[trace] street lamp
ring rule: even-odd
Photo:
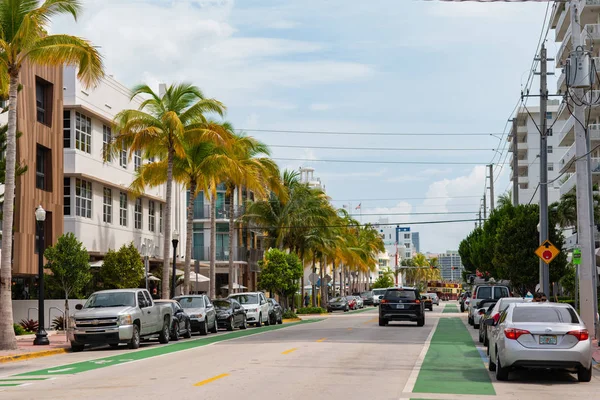
[[[48,339],[47,334],[44,328],[45,323],[44,320],[44,283],[43,260],[43,250],[44,246],[43,227],[46,216],[46,212],[40,204],[35,212],[36,222],[37,220],[38,238],[38,281],[39,279],[38,288],[38,329],[33,344],[36,345],[49,345],[50,343]]]
[[[370,281],[370,285],[369,290],[373,289],[372,288],[372,275],[369,276]]]
[[[340,296],[343,296],[343,291],[342,291],[344,286],[342,280],[342,272],[340,269],[339,276],[340,276],[339,280],[339,284]]]
[[[178,245],[179,241],[179,234],[177,230],[174,230],[173,233],[172,246],[173,244],[173,262],[172,281],[171,298],[175,297],[176,281],[176,249]]]

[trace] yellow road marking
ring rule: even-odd
[[[207,384],[225,377],[229,376],[229,374],[225,373],[224,373],[205,380],[203,381],[197,382],[199,383],[194,384],[194,386],[202,386]]]
[[[320,338],[322,339],[319,339],[315,342],[323,342],[328,338]]]
[[[376,318],[374,318],[363,323],[364,324],[368,324],[373,323],[378,321],[378,317]]]
[[[350,331],[354,328],[347,328],[348,331]]]
[[[281,354],[285,354],[283,355],[291,353],[297,350],[297,348],[294,348],[287,350],[281,353]]]

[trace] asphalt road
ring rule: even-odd
[[[320,321],[199,337],[167,345],[147,344],[138,351],[103,349],[0,365],[0,399],[169,399],[284,399],[288,400],[339,399],[375,400],[386,399],[563,399],[567,397],[595,398],[600,388],[600,370],[589,384],[580,384],[569,374],[514,374],[513,381],[499,384],[486,370],[485,360],[476,346],[475,330],[465,327],[464,316],[442,305],[427,314],[426,325],[420,329],[414,324],[393,324],[387,327],[378,327],[376,309],[354,314],[337,314]]]

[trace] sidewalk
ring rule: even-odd
[[[598,341],[596,340],[592,340],[592,348],[593,356],[592,354],[593,359],[595,362],[600,364],[600,349],[598,345]]]
[[[25,360],[53,355],[66,353],[70,347],[69,343],[64,332],[47,331],[50,344],[45,346],[37,346],[33,345],[33,341],[36,335],[23,335],[17,337],[18,350],[8,350],[0,351],[0,364],[9,362]]]

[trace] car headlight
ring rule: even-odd
[[[252,312],[258,312],[258,308],[253,308],[255,309],[250,309],[247,311]]]
[[[132,323],[132,319],[131,315],[120,315],[118,318],[118,325],[131,325]]]
[[[192,314],[188,317],[193,318],[202,318],[202,314]]]

